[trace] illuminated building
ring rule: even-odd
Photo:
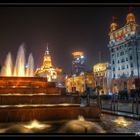
[[[58,68],[55,68],[53,67],[51,57],[48,49],[48,45],[47,44],[47,48],[44,55],[43,62],[43,66],[42,64],[41,68],[37,68],[36,72],[35,73],[36,76],[43,77],[47,77],[48,81],[57,81],[62,73],[62,70]]]
[[[85,60],[84,53],[80,51],[75,51],[77,52],[73,52],[72,55],[73,55],[72,68],[73,74],[79,75],[80,73],[85,71],[85,70],[84,66],[85,68],[84,64]]]
[[[118,27],[117,23],[113,22],[110,26],[110,30],[109,35],[110,38],[108,46],[109,47],[111,62],[112,77],[114,84],[120,87],[120,85],[116,82],[114,81],[120,81],[120,79],[123,79],[123,81],[119,90],[128,89],[132,88],[131,87],[131,84],[128,84],[130,79],[131,80],[135,78],[133,77],[139,77],[139,73],[140,65],[139,66],[140,58],[140,31],[139,26],[136,22],[135,19],[135,15],[132,13],[128,13],[128,14],[126,17],[126,23],[123,27],[119,28]]]
[[[111,83],[111,72],[110,65],[107,63],[99,63],[93,66],[93,68],[94,78],[96,82],[96,86],[95,84],[96,87],[99,86],[101,87],[100,92],[100,94],[105,94],[109,93],[109,92],[111,88],[110,89]]]
[[[91,72],[92,73],[88,72],[89,73],[85,72],[87,73],[80,73],[82,74],[78,76],[74,75],[70,77],[66,77],[65,82],[66,89],[68,93],[76,93],[74,92],[84,93],[86,89],[86,85],[89,87],[94,88],[95,86],[95,82],[93,77],[93,73]]]

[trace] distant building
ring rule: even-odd
[[[75,75],[68,77],[66,77],[65,82],[65,86],[68,93],[74,93],[78,92],[79,93],[84,93],[86,89],[86,87],[89,87],[93,89],[95,86],[95,81],[93,77],[93,73],[91,72],[88,72],[84,73],[80,73],[82,74],[77,76]]]
[[[36,76],[42,77],[46,77],[48,80],[49,81],[58,81],[59,80],[62,73],[62,69],[56,68],[52,65],[52,62],[50,54],[48,49],[48,45],[47,44],[47,48],[44,55],[43,62],[43,66],[42,64],[41,68],[37,68],[36,72],[35,73]]]
[[[94,64],[93,69],[94,78],[96,85],[95,83],[96,88],[98,86],[100,86],[101,90],[100,88],[100,94],[106,94],[110,92],[111,88],[111,68],[109,64],[110,63],[99,63],[95,65]]]
[[[110,26],[109,38],[110,38],[108,46],[110,53],[111,66],[112,74],[113,89],[114,89],[114,85],[119,89],[117,90],[130,89],[131,89],[133,84],[129,84],[131,79],[132,82],[130,83],[133,83],[133,79],[136,77],[139,77],[140,71],[140,47],[140,26],[136,23],[134,14],[133,13],[129,13],[126,17],[126,23],[123,27],[119,28],[118,27],[117,23],[113,22]],[[120,86],[119,80],[123,79],[123,84],[122,82]]]
[[[82,72],[86,71],[85,70],[85,63],[84,65],[85,61],[84,53],[80,51],[77,51],[72,53],[73,57],[72,66],[72,73],[78,75]]]

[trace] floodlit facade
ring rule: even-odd
[[[76,92],[80,93],[84,93],[86,89],[86,85],[87,87],[91,87],[93,89],[95,86],[95,81],[93,75],[93,73],[91,72],[89,73],[84,73],[78,76],[75,75],[68,77],[65,78],[65,86],[68,93],[76,93]]]
[[[135,15],[132,13],[128,13],[128,14],[126,17],[126,23],[123,27],[119,28],[118,27],[117,23],[113,22],[110,26],[109,38],[109,42],[108,46],[110,53],[111,66],[112,74],[112,84],[113,90],[115,93],[114,88],[114,84],[117,90],[129,89],[127,90],[131,89],[134,84],[133,85],[129,83],[134,83],[133,80],[135,78],[139,77],[140,71],[140,47],[140,27],[136,22]],[[120,79],[123,79],[121,84],[119,83]]]
[[[36,76],[42,77],[46,77],[48,80],[49,81],[57,81],[61,75],[62,73],[62,69],[57,68],[53,67],[51,57],[48,49],[48,45],[44,55],[43,62],[43,66],[42,64],[41,68],[37,68],[37,69],[35,73]]]
[[[100,94],[106,94],[110,92],[111,88],[111,68],[109,64],[110,63],[99,63],[93,66],[93,70],[95,82],[96,84],[95,83],[96,88],[98,86],[100,86],[101,90],[100,88]]]

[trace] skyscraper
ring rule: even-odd
[[[80,51],[77,51],[72,53],[73,57],[72,66],[72,73],[77,75],[82,74],[80,73],[85,71],[85,63],[84,65],[85,61],[84,53]]]

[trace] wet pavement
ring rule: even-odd
[[[40,122],[35,120],[31,122],[26,122],[8,123],[0,123],[0,132],[1,134],[8,133],[38,133],[49,134],[56,133],[54,134],[61,133],[91,133],[89,134],[104,133],[140,133],[140,121],[129,118],[127,118],[119,116],[104,114],[101,115],[101,120],[98,121],[85,119],[83,117],[79,118],[76,120],[70,120],[54,121],[50,121]]]
[[[99,122],[100,126],[102,126],[103,129],[106,130],[107,133],[133,133],[140,132],[140,122],[139,120],[135,120],[133,119],[120,116],[110,115],[106,114],[102,114],[101,117],[101,121]]]

